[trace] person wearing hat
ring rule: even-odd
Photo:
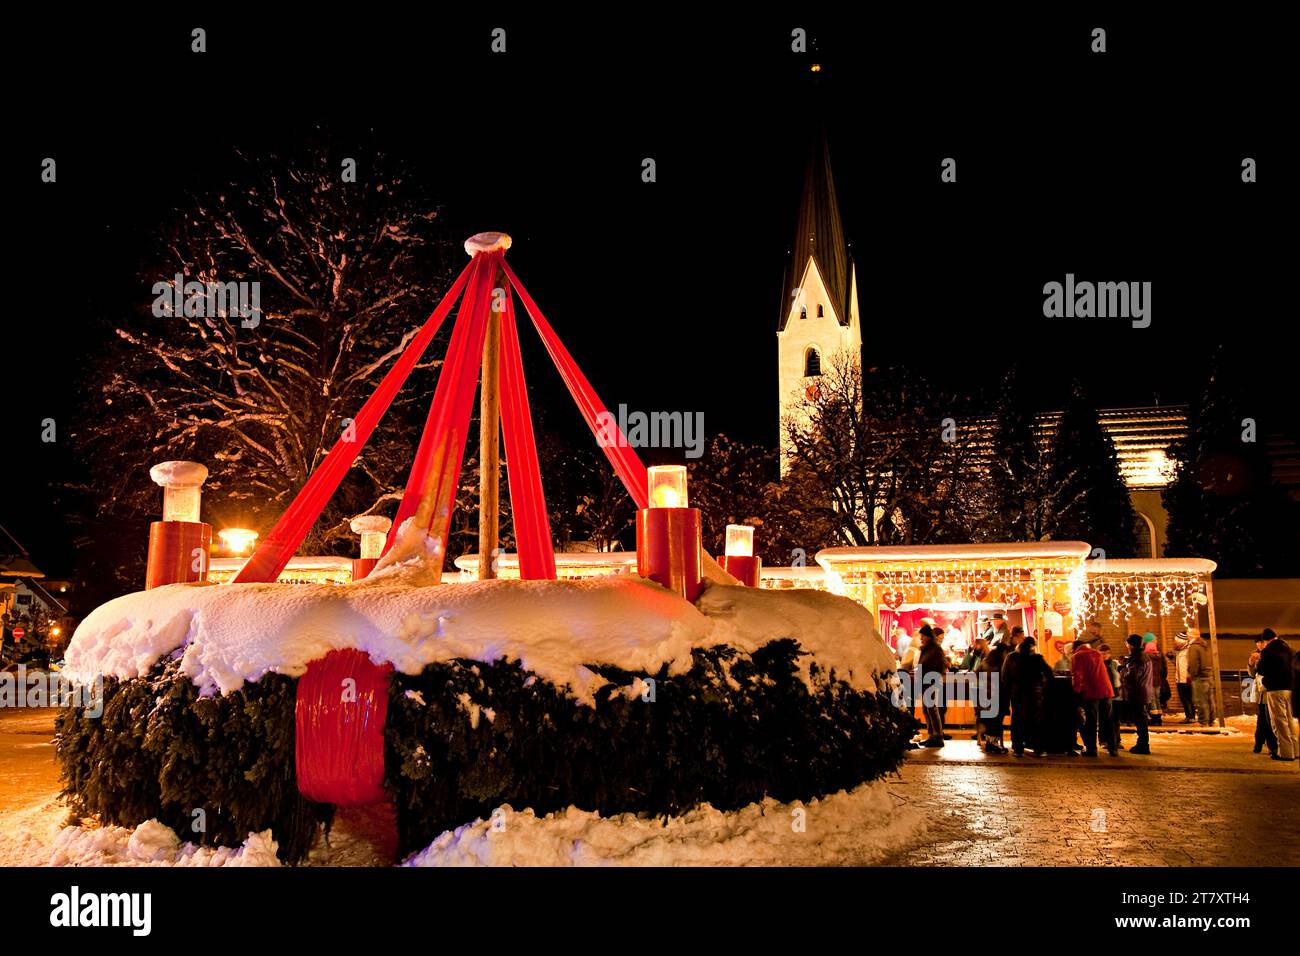
[[[990,646],[1001,641],[1009,641],[1010,635],[1004,612],[996,611],[992,614],[989,626],[982,634]]]
[[[1187,632],[1183,630],[1174,636],[1175,650],[1174,657],[1177,693],[1185,715],[1182,723],[1192,723],[1195,719],[1195,711],[1191,685],[1188,675],[1187,661],[1190,642]]]
[[[1156,635],[1150,631],[1143,635],[1143,650],[1152,657],[1152,701],[1150,723],[1154,725],[1161,725],[1164,706],[1172,695],[1168,682],[1168,664],[1160,653]]]
[[[1143,651],[1143,641],[1140,635],[1132,634],[1127,640],[1129,651],[1121,671],[1122,694],[1136,728],[1138,742],[1127,752],[1137,755],[1149,755],[1148,710],[1151,692],[1151,657]]]
[[[931,626],[925,623],[920,627],[921,649],[918,667],[922,680],[922,706],[927,728],[927,738],[921,745],[928,748],[942,748],[944,744],[942,705],[943,679],[948,669],[947,660]],[[939,697],[929,706],[926,702],[926,694],[933,695],[937,692],[927,688],[927,684],[937,684]]]
[[[1255,640],[1256,650],[1248,660],[1248,671],[1255,681],[1257,717],[1253,752],[1259,755],[1266,745],[1271,756],[1278,753],[1278,742],[1272,730],[1261,679],[1258,673],[1258,665],[1263,651],[1275,635],[1271,629],[1266,628]]]

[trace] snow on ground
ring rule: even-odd
[[[629,575],[573,581],[488,581],[434,586],[417,558],[407,563],[349,585],[229,584],[176,584],[126,595],[98,607],[79,625],[66,656],[67,671],[85,678],[97,673],[124,678],[140,676],[164,655],[180,650],[183,670],[206,694],[227,693],[270,672],[301,676],[308,664],[336,648],[356,648],[411,675],[430,663],[461,657],[484,662],[510,658],[590,704],[594,676],[583,664],[609,664],[645,674],[667,661],[673,674],[689,669],[691,648],[728,644],[749,652],[776,638],[794,638],[821,663],[860,690],[875,690],[877,676],[895,667],[868,611],[849,599],[818,591],[778,591],[711,585],[695,607],[653,582]]]
[[[0,815],[0,866],[158,866],[209,867],[278,866],[277,847],[270,830],[251,834],[241,847],[205,847],[181,841],[175,832],[153,819],[133,828],[87,824],[68,826],[68,807],[53,794],[24,809]]]
[[[504,805],[487,821],[480,820],[441,834],[430,846],[405,861],[407,866],[769,866],[868,865],[916,842],[926,829],[923,811],[892,795],[887,782],[879,781],[805,803],[782,804],[770,798],[725,814],[706,805],[668,819],[627,814],[607,818],[573,808],[538,818],[530,809],[517,813]],[[240,848],[201,847],[181,841],[173,831],[154,820],[133,828],[94,825],[66,826],[69,810],[52,794],[24,810],[0,815],[0,866],[278,866],[272,832],[252,833]],[[339,815],[327,843],[317,843],[306,866],[384,866],[393,856],[391,818],[386,808],[376,807]]]
[[[492,817],[443,833],[426,848],[405,861],[407,866],[788,866],[869,865],[914,842],[925,829],[924,813],[894,797],[883,780],[805,803],[782,804],[770,798],[725,814],[707,804],[668,819],[627,814],[606,818],[574,808],[538,817],[529,809],[517,814],[504,805]]]

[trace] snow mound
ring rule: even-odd
[[[418,674],[427,664],[460,658],[486,663],[510,659],[590,704],[597,680],[585,664],[613,665],[635,673],[656,672],[664,662],[675,675],[690,669],[691,649],[727,644],[750,653],[774,639],[793,638],[819,663],[858,690],[872,691],[895,664],[868,611],[849,599],[815,591],[774,591],[711,585],[694,606],[653,582],[629,575],[573,581],[482,581],[446,586],[429,584],[425,567],[418,558],[347,586],[270,584],[176,584],[126,595],[96,608],[77,629],[66,656],[66,671],[84,680],[99,674],[120,678],[142,677],[163,655],[179,654],[182,670],[205,694],[228,693],[271,672],[295,676],[335,648],[354,648],[407,674]],[[809,658],[804,657],[804,678],[808,680]]]
[[[530,809],[517,814],[505,805],[489,818],[444,833],[405,862],[406,866],[769,866],[865,865],[879,862],[892,853],[912,844],[926,828],[923,812],[892,797],[883,781],[879,781],[816,800],[784,804],[770,798],[725,814],[706,804],[681,815],[665,819],[625,814],[608,818],[573,808],[538,818]]]
[[[176,833],[156,820],[148,820],[134,829],[112,825],[99,827],[70,826],[63,829],[51,846],[32,845],[24,865],[56,866],[252,867],[271,867],[281,865],[276,855],[277,847],[270,830],[250,834],[241,847],[213,847],[181,842]]]

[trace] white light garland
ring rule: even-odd
[[[1197,575],[1164,573],[1123,575],[1098,574],[1089,576],[1080,596],[1081,617],[1108,617],[1113,623],[1120,624],[1129,616],[1155,617],[1160,615],[1181,613],[1184,627],[1194,627],[1197,621],[1197,607],[1205,601],[1204,586]]]

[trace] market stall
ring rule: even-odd
[[[1120,642],[1130,633],[1151,632],[1158,637],[1160,654],[1171,652],[1173,634],[1179,630],[1202,631],[1202,608],[1209,641],[1214,677],[1214,703],[1219,725],[1225,726],[1225,720],[1212,577],[1217,566],[1214,561],[1198,558],[1168,558],[1164,559],[1109,559],[1087,562],[1085,584],[1081,595],[1080,614],[1085,619],[1096,619],[1107,630],[1113,628]]]
[[[850,547],[825,548],[817,554],[817,563],[826,570],[831,589],[859,601],[875,616],[880,632],[895,650],[904,634],[913,640],[923,622],[944,627],[944,648],[954,675],[950,680],[958,700],[949,704],[945,718],[947,725],[974,723],[973,691],[964,690],[959,664],[970,642],[983,630],[994,614],[1001,614],[1008,629],[1018,626],[1038,638],[1040,653],[1053,665],[1075,633],[1075,607],[1084,592],[1084,563],[1092,548],[1086,543],[1065,541],[996,544]]]

